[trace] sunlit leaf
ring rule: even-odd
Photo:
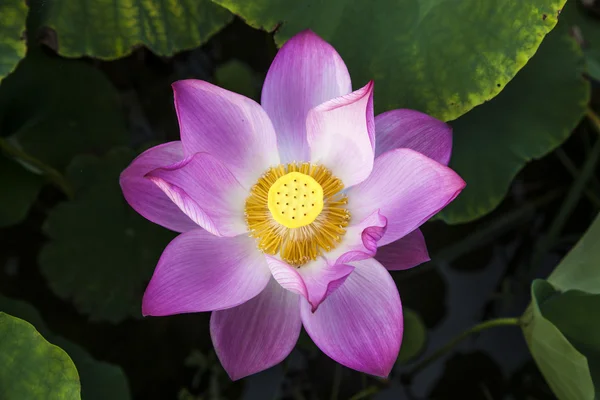
[[[493,210],[505,196],[513,178],[528,161],[542,157],[563,143],[584,115],[589,97],[589,83],[580,75],[583,64],[582,55],[576,44],[566,31],[567,27],[561,23],[557,29],[550,33],[542,44],[538,52],[498,96],[451,123],[454,131],[454,141],[451,165],[468,184],[457,199],[444,209],[440,215],[448,223],[459,223],[473,220]]]
[[[123,0],[118,2],[111,0],[54,0],[40,2],[40,10],[44,13],[43,24],[53,29],[56,33],[59,53],[64,56],[71,57],[90,56],[103,59],[113,59],[125,56],[138,46],[145,46],[157,54],[169,56],[177,52],[197,47],[204,43],[214,34],[232,20],[232,14],[208,0]]]
[[[26,49],[25,38],[24,34],[27,14],[27,9],[26,2],[22,0],[2,0],[0,3],[0,83],[5,76],[13,71],[18,63],[25,55]]]
[[[0,311],[25,320],[31,324],[50,342],[60,347],[70,356],[78,370],[81,382],[81,389],[82,397],[86,400],[130,400],[128,383],[123,371],[120,367],[93,359],[84,348],[59,336],[52,334],[45,324],[41,316],[35,308],[26,302],[10,299],[0,295]]]
[[[410,108],[421,110],[444,120],[454,119],[499,93],[535,52],[544,36],[553,28],[565,0],[534,0],[524,1],[502,0],[473,0],[451,1],[429,0],[333,0],[329,1],[313,0],[291,2],[287,0],[213,0],[243,18],[252,27],[275,31],[275,40],[281,45],[300,30],[311,29],[333,44],[348,65],[355,87],[359,87],[374,78],[376,90],[375,105],[377,109]]]
[[[25,321],[0,311],[0,399],[7,400],[42,399],[55,400],[75,400],[80,399],[80,386],[78,373],[73,362],[61,348],[49,343],[35,329],[32,325]]]

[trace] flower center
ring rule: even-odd
[[[290,172],[279,178],[270,188],[268,194],[268,207],[275,221],[288,228],[297,228],[308,225],[316,219],[323,209],[323,189],[315,179],[310,176],[297,172]]]
[[[346,209],[347,197],[339,192],[344,188],[342,182],[325,167],[308,163],[291,163],[269,169],[251,189],[245,205],[245,216],[251,236],[256,238],[259,249],[268,254],[279,254],[281,259],[295,266],[300,266],[316,258],[325,251],[330,251],[338,245],[350,220],[350,214]]]

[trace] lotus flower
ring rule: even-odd
[[[444,123],[412,110],[395,110],[373,117],[373,81],[353,92],[347,68],[335,49],[309,30],[292,37],[279,51],[267,74],[260,103],[200,80],[183,80],[172,84],[182,140],[155,146],[137,157],[121,175],[120,182],[126,200],[139,213],[152,222],[181,233],[165,248],[143,297],[142,313],[149,316],[211,311],[210,332],[218,358],[232,379],[238,379],[278,364],[294,349],[302,327],[325,354],[349,368],[385,378],[397,359],[403,332],[402,306],[396,286],[388,271],[407,269],[430,259],[419,226],[454,199],[466,183],[448,167],[451,149],[451,128]]]

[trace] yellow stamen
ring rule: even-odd
[[[342,182],[325,167],[306,163],[292,163],[270,168],[252,188],[245,204],[245,215],[251,236],[257,238],[258,246],[263,252],[274,255],[279,253],[282,259],[292,265],[299,266],[317,258],[323,251],[329,251],[338,245],[350,220],[350,213],[346,210],[347,198],[339,193],[343,188]]]

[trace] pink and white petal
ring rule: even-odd
[[[403,322],[401,301],[395,284],[387,270],[373,258],[352,263],[356,269],[337,290],[313,313],[307,301],[301,301],[301,314],[304,327],[317,346],[326,354],[339,363],[355,370],[383,377],[388,375],[396,361],[403,333]]]
[[[334,48],[309,29],[299,33],[286,42],[277,54],[268,72],[263,86],[261,103],[271,119],[275,128],[282,163],[309,160],[309,149],[306,137],[306,118],[309,110],[318,105],[334,98],[350,93],[352,89],[350,76],[344,62]]]
[[[276,135],[269,117],[262,107],[253,100],[203,81],[190,79],[173,83],[175,105],[178,117],[183,145],[187,157],[198,152],[207,152],[226,164],[240,182],[247,188],[254,184],[257,178],[271,166],[279,164]]]
[[[134,159],[128,167],[121,173],[119,181],[125,198],[131,207],[147,219],[168,229],[179,232],[185,232],[199,227],[180,210],[178,206],[174,203],[154,184],[144,177],[149,171],[176,163],[184,159],[183,149],[180,141],[175,141],[156,146],[147,150]]]
[[[413,231],[453,200],[465,186],[465,182],[451,169],[411,149],[395,149],[381,155],[375,161],[372,173],[369,178],[357,186],[350,188],[347,193],[349,201],[348,208],[353,218],[361,219],[366,217],[378,209],[387,219],[387,229],[385,234],[378,244],[380,246],[396,241]]]
[[[279,283],[280,286],[287,290],[309,299],[308,290],[304,281],[298,271],[299,270],[278,258],[270,255],[266,255],[267,264],[275,281]]]
[[[311,308],[314,312],[321,303],[343,283],[347,277],[354,269],[352,266],[339,264],[328,264],[326,260],[321,258],[306,264],[300,268],[296,268],[277,258],[272,256],[266,256],[268,264],[274,279],[285,289],[302,296],[311,304]]]
[[[301,328],[300,312],[298,306],[298,295],[282,289],[272,278],[266,288],[257,296],[242,305],[230,309],[213,312],[210,321],[210,331],[215,350],[220,361],[232,380],[236,380],[269,368],[285,359],[293,349],[298,339]]]
[[[384,235],[387,229],[387,219],[377,210],[357,224],[351,225],[347,228],[342,240],[338,247],[324,255],[330,263],[341,264],[345,264],[353,261],[357,261],[373,257],[378,252],[378,243]]]
[[[267,256],[267,262],[274,279],[284,288],[303,297],[310,303],[313,313],[325,299],[339,287],[352,272],[354,268],[353,266],[341,264],[329,264],[325,259],[321,258],[306,264],[300,268],[296,268],[277,258],[271,256]]]
[[[389,270],[404,270],[409,269],[430,260],[429,254],[426,245],[422,232],[418,229],[417,229],[398,240],[377,249],[377,253],[375,259],[383,265]]]
[[[315,312],[322,303],[342,285],[355,269],[352,265],[333,263],[329,263],[324,259],[320,258],[301,267],[298,271],[306,285],[308,295],[307,299],[311,306],[311,311]]]
[[[179,235],[164,250],[144,295],[142,307],[143,315],[160,316],[184,313],[210,311],[234,307],[249,300],[263,291],[270,279],[270,273],[263,254],[257,250],[255,241],[244,234],[233,238],[219,238],[199,228]]]
[[[345,187],[350,187],[364,181],[372,171],[374,158],[374,135],[375,129],[373,109],[373,82],[371,81],[364,87],[350,94],[333,99],[314,108],[309,112],[306,120],[307,132],[307,137],[311,153],[310,162],[326,166],[344,183]]]
[[[426,114],[414,110],[404,109],[398,109],[386,112],[375,117],[376,146],[375,151],[375,157],[397,148],[407,148],[412,149],[444,165],[448,165],[450,159],[452,147],[452,129],[449,125]]]
[[[146,177],[153,182],[195,223],[217,236],[234,236],[245,233],[247,229],[244,218],[244,203],[248,193],[241,185],[230,171],[216,158],[206,153],[197,153],[176,164],[166,167],[158,168],[148,173]]]

